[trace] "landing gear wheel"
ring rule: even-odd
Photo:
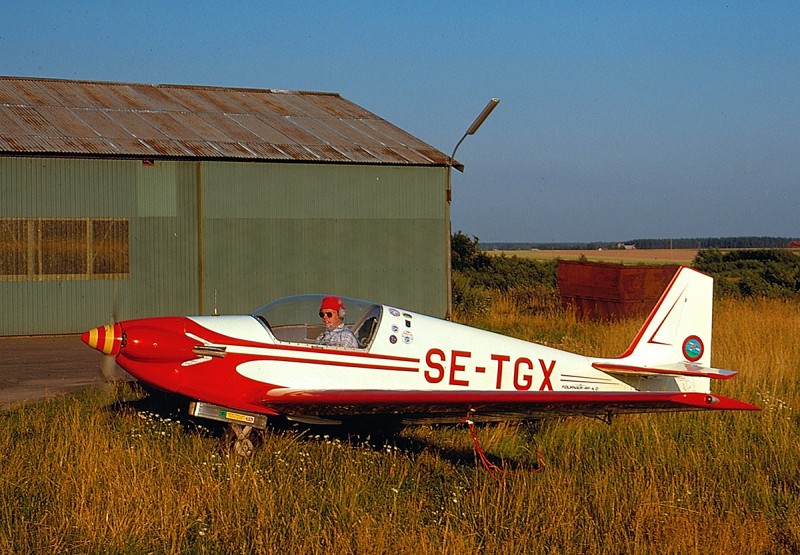
[[[249,458],[254,454],[255,448],[251,440],[246,438],[244,439],[238,439],[234,442],[233,447],[234,453],[238,456],[245,458]]]
[[[252,426],[244,426],[236,424],[231,424],[228,434],[228,437],[233,440],[232,449],[235,454],[243,458],[250,458],[255,451],[256,446],[253,440],[257,435],[250,436],[254,429]]]

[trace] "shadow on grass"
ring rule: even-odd
[[[406,454],[412,459],[425,452],[434,453],[441,459],[459,467],[474,467],[482,465],[477,450],[471,446],[467,448],[444,445],[433,437],[408,437],[400,434],[405,427],[399,420],[371,415],[367,417],[350,418],[339,425],[315,425],[291,421],[284,418],[268,418],[267,430],[253,434],[249,437],[257,447],[261,440],[261,434],[279,433],[298,441],[313,443],[322,440],[334,440],[353,448],[368,449],[378,452],[391,448]],[[122,388],[130,388],[121,397],[135,397],[127,400],[119,400],[108,406],[107,410],[115,416],[133,413],[147,413],[170,419],[180,424],[184,432],[197,434],[218,440],[221,451],[230,451],[234,437],[229,424],[190,415],[187,410],[192,399],[179,395],[165,392],[137,382],[128,382],[117,385]],[[488,453],[484,453],[489,463],[513,472],[534,470],[538,467],[527,458],[504,458]],[[447,424],[437,426],[462,431],[466,437],[471,437],[466,425]],[[536,426],[522,427],[532,435],[536,430]]]

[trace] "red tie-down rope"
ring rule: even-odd
[[[462,420],[468,427],[475,446],[476,452],[482,464],[489,474],[495,481],[500,481],[494,471],[506,476],[517,476],[537,474],[545,469],[545,465],[544,460],[538,445],[535,445],[537,457],[538,466],[530,471],[522,472],[511,472],[504,469],[491,462],[480,444],[477,434],[475,424],[470,418],[471,414],[475,411],[470,410]]]

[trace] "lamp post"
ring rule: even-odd
[[[498,98],[492,98],[476,118],[456,145],[448,161],[447,173],[446,192],[445,221],[447,226],[446,249],[446,285],[447,303],[446,320],[452,320],[452,269],[451,242],[452,230],[450,220],[450,206],[452,198],[452,170],[456,152],[468,135],[473,135],[484,122],[500,101]],[[463,165],[459,169],[463,170]]]

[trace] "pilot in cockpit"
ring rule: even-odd
[[[322,301],[319,312],[325,326],[325,330],[317,337],[317,344],[353,348],[358,348],[359,344],[357,339],[353,333],[348,327],[344,325],[345,307],[341,298],[334,296],[325,296]]]

